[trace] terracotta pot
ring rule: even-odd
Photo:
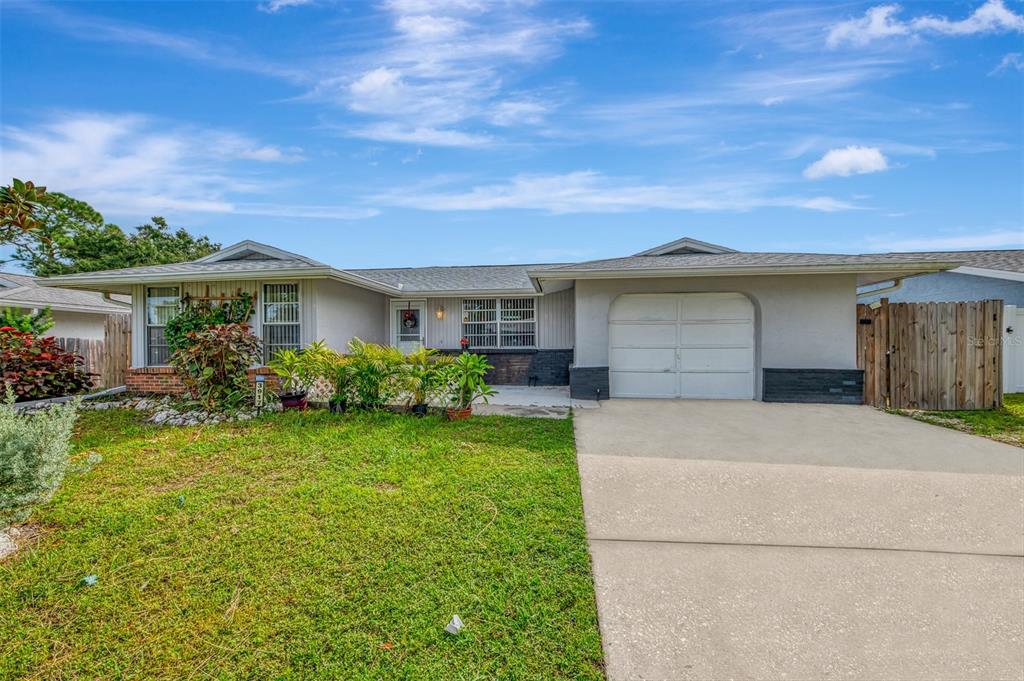
[[[308,407],[307,398],[307,393],[302,392],[300,393],[287,393],[279,396],[282,404],[282,408],[288,410],[288,409],[304,411]]]
[[[472,414],[472,407],[463,409],[449,408],[446,411],[447,418],[451,421],[456,421],[469,419]]]

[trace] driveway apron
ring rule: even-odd
[[[578,458],[609,679],[1024,679],[1024,450],[862,407],[695,401],[613,400],[576,415]]]

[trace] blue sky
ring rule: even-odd
[[[125,228],[157,215],[226,243],[252,237],[344,267],[580,260],[625,255],[685,235],[742,249],[839,252],[1024,247],[1024,3],[1014,0],[884,3],[660,2],[572,3],[399,0],[372,3],[296,0],[247,2],[2,3],[2,175],[30,179],[87,201]]]

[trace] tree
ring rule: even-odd
[[[11,245],[20,246],[27,243],[46,243],[40,237],[39,232],[42,226],[39,217],[41,211],[51,200],[52,195],[48,194],[46,187],[37,186],[31,181],[24,182],[14,177],[10,186],[0,187],[0,245]]]
[[[36,238],[16,243],[14,259],[22,263],[26,269],[38,276],[49,276],[179,262],[197,259],[216,251],[221,247],[204,236],[196,237],[184,229],[171,230],[164,217],[153,217],[151,223],[140,226],[130,236],[115,224],[106,223],[102,215],[86,203],[60,193],[50,193],[48,203],[37,210]],[[47,244],[48,248],[40,248],[40,244]]]

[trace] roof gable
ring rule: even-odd
[[[675,241],[660,245],[636,254],[636,256],[686,255],[691,254],[721,254],[738,252],[733,249],[723,246],[701,241],[688,237],[684,237]]]
[[[245,260],[254,260],[258,261],[275,260],[300,261],[313,266],[326,266],[325,264],[304,256],[265,244],[249,240],[246,240],[220,250],[212,254],[193,261],[194,263],[205,264]]]

